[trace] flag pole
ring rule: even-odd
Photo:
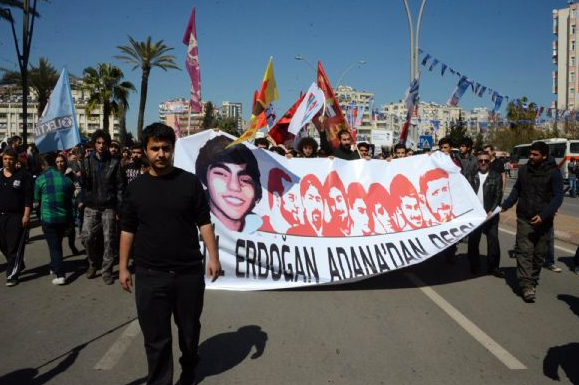
[[[191,104],[189,101],[188,106],[188,117],[187,132],[188,136],[190,136],[191,118]]]

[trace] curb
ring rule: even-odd
[[[555,217],[554,225],[555,231],[555,239],[575,245],[579,245],[579,218],[559,213]],[[500,223],[515,229],[517,228],[516,219],[516,205],[506,212],[500,214]]]

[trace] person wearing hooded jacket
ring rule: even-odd
[[[549,148],[545,142],[539,141],[533,143],[530,148],[529,162],[519,168],[517,179],[509,196],[501,205],[502,211],[506,211],[517,203],[516,215],[517,219],[516,246],[517,252],[517,278],[523,299],[527,302],[534,302],[536,297],[536,290],[542,265],[548,252],[550,237],[553,227],[554,216],[563,201],[563,180],[562,175],[555,162],[548,158]]]

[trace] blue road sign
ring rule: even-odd
[[[433,136],[427,135],[421,135],[419,139],[419,146],[417,146],[421,149],[427,148],[432,149],[433,145]]]

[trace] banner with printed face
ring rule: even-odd
[[[422,262],[458,241],[484,222],[486,215],[472,188],[449,157],[439,152],[390,161],[376,160],[348,161],[324,158],[311,159],[299,158],[289,159],[248,144],[240,144],[227,148],[234,138],[221,132],[209,130],[178,140],[175,152],[175,165],[196,174],[206,188],[219,248],[224,275],[207,288],[235,290],[257,290],[296,287],[308,285],[350,282]],[[203,243],[200,250],[206,255]]]

